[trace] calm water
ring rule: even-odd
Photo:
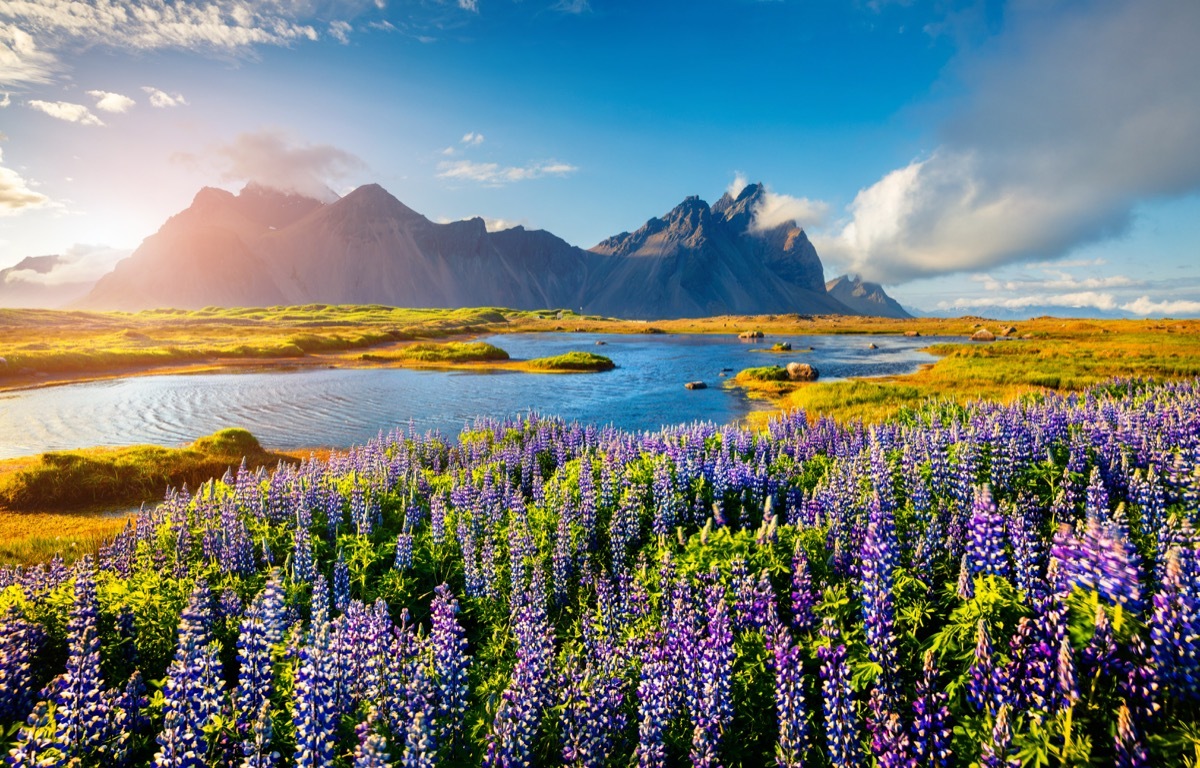
[[[147,376],[0,394],[0,458],[88,446],[150,444],[178,445],[228,426],[246,427],[267,446],[285,449],[312,446],[349,447],[394,427],[414,425],[419,432],[435,429],[452,436],[477,416],[510,417],[529,412],[632,430],[654,430],[663,425],[702,420],[731,423],[759,406],[736,391],[722,389],[720,371],[801,360],[818,367],[822,380],[906,373],[935,358],[917,350],[938,340],[931,338],[841,336],[777,336],[755,344],[724,336],[660,335],[521,334],[485,339],[507,350],[513,358],[533,358],[577,350],[598,352],[612,358],[619,368],[599,374],[545,375],[375,369],[326,369],[283,372]],[[778,339],[790,340],[797,351],[813,346],[814,351],[773,354],[760,351]],[[710,389],[690,392],[682,385],[691,380],[705,380]]]

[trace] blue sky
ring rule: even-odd
[[[847,269],[884,282],[898,299],[918,308],[1059,305],[1160,315],[1200,314],[1200,78],[1200,4],[1187,0],[981,3],[716,0],[660,3],[552,0],[205,0],[185,3],[168,0],[0,0],[0,204],[0,268],[45,252],[71,255],[63,280],[105,269],[188,203],[202,185],[239,189],[250,178],[295,189],[344,191],[373,180],[433,220],[483,216],[497,226],[516,223],[547,229],[584,248],[664,212],[691,193],[713,201],[737,179],[763,180],[774,193],[768,215],[799,220],[816,243],[830,278]]]

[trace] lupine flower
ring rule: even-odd
[[[34,661],[44,641],[45,634],[40,625],[26,620],[15,606],[9,608],[0,624],[0,722],[14,722],[24,718],[34,703]]]
[[[343,613],[347,610],[350,600],[350,574],[348,565],[345,559],[345,550],[339,550],[338,557],[333,570],[333,606],[338,612]]]
[[[896,639],[894,632],[894,605],[892,599],[894,584],[894,572],[891,564],[895,561],[895,532],[892,526],[873,521],[868,524],[863,549],[862,576],[863,621],[870,660],[880,668],[877,683],[884,700],[883,706],[891,710],[895,693]]]
[[[1009,566],[1006,554],[1005,518],[997,509],[988,488],[984,486],[976,491],[973,511],[970,523],[970,542],[967,558],[972,575],[994,575],[1006,579],[1009,574]]]
[[[807,632],[815,628],[816,620],[814,609],[818,599],[809,571],[808,560],[803,550],[797,547],[793,560],[793,571],[791,593],[792,624],[799,632]]]
[[[731,681],[734,652],[730,617],[725,603],[723,586],[715,582],[707,592],[707,626],[698,648],[697,663],[697,701],[692,713],[694,726],[691,755],[693,765],[702,768],[719,765],[718,753],[722,732],[732,717]]]
[[[413,534],[406,532],[398,535],[397,540],[393,567],[397,570],[404,571],[412,567],[413,563]]]
[[[770,637],[771,659],[775,674],[775,694],[776,710],[779,726],[779,739],[776,749],[776,761],[779,768],[800,768],[811,745],[808,730],[808,720],[804,699],[805,695],[803,679],[802,656],[800,647],[794,643],[787,629],[780,625]]]
[[[1011,752],[1012,734],[1008,718],[1009,707],[1002,704],[995,716],[991,737],[983,742],[980,758],[980,768],[1020,768],[1022,761]]]
[[[996,684],[996,672],[991,642],[985,621],[981,618],[978,624],[975,651],[972,663],[969,669],[970,678],[967,685],[967,701],[978,710],[994,711],[1002,702],[1002,696]]]
[[[914,717],[911,734],[913,768],[945,768],[949,763],[951,756],[952,733],[947,705],[948,695],[937,687],[937,671],[933,664],[933,651],[925,653],[923,676],[917,685],[917,694],[913,704]]]
[[[164,693],[164,726],[158,737],[160,748],[155,757],[155,764],[161,768],[201,768],[206,765],[205,757],[210,746],[204,731],[224,709],[225,687],[218,646],[211,636],[212,608],[212,594],[205,582],[199,581],[180,619],[178,644],[174,660],[169,668]]]
[[[671,654],[663,634],[659,632],[651,642],[649,654],[643,663],[638,691],[639,739],[635,754],[638,768],[665,768],[667,755],[664,736],[675,711],[675,687],[672,675],[674,668]]]
[[[818,648],[818,655],[822,661],[821,671],[827,747],[829,760],[835,768],[856,768],[864,763],[864,757],[859,739],[859,722],[854,700],[850,677],[850,671],[846,662],[846,648],[840,641],[840,636],[831,619],[825,618],[822,633],[828,644]]]
[[[869,706],[871,716],[870,729],[872,734],[871,749],[879,768],[907,768],[912,760],[911,751],[907,732],[898,714],[887,709],[888,696],[878,687],[872,690]]]
[[[1115,743],[1116,763],[1117,768],[1145,768],[1150,765],[1146,749],[1140,738],[1129,707],[1123,701],[1118,712],[1118,717]]]
[[[354,755],[354,768],[387,768],[391,764],[386,739],[376,731],[377,713],[373,709],[368,717],[356,727],[356,734],[358,738],[358,742]]]
[[[271,696],[273,677],[272,648],[282,641],[286,628],[284,597],[278,572],[274,572],[262,591],[254,600],[241,625],[237,643],[239,670],[238,683],[234,696],[238,712],[238,728],[243,734],[253,729],[257,718],[262,717],[262,711]],[[257,752],[260,756],[270,744],[268,735],[264,744]],[[264,737],[256,732],[255,738],[261,741]]]
[[[551,667],[554,648],[553,634],[546,618],[540,595],[535,592],[520,608],[514,632],[517,638],[517,662],[510,685],[504,692],[497,712],[484,763],[489,768],[512,768],[529,764],[531,749],[540,725],[543,711],[550,702]]]
[[[430,639],[433,655],[433,672],[436,701],[436,716],[439,732],[438,742],[444,743],[451,740],[460,727],[468,705],[468,671],[470,660],[467,654],[467,643],[463,629],[457,622],[458,602],[452,597],[448,587],[444,584],[437,588],[435,597],[431,604],[432,624]]]

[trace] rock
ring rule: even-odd
[[[970,340],[980,342],[991,342],[996,340],[996,335],[986,329],[982,328],[971,335]]]
[[[724,373],[726,372],[721,372],[717,375],[721,378],[723,378],[727,377],[728,374]]]
[[[1002,329],[1000,333],[1001,336],[1008,337],[1014,335],[1018,330],[1013,326],[1009,326]]]
[[[792,344],[789,342],[780,342],[782,343],[777,343],[772,346],[773,351],[792,351]]]
[[[730,367],[723,367],[720,372],[726,373],[733,372],[734,369]]]
[[[907,337],[917,337],[921,336],[920,332],[914,330],[912,331],[905,331],[904,335]]]
[[[604,346],[608,343],[607,342],[600,340],[601,341],[596,341],[595,344],[597,346]]]
[[[867,348],[873,350],[878,349],[878,346],[874,343],[870,343]]]
[[[751,331],[744,331],[739,334],[738,339],[760,339],[764,337],[763,331],[757,330],[753,330]]]
[[[706,389],[707,385],[702,381],[693,381],[685,383],[685,388],[691,390],[697,390]]]
[[[790,380],[795,381],[814,381],[818,379],[819,373],[817,369],[810,365],[796,362],[792,362],[787,365],[787,373]]]

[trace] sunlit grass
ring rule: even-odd
[[[499,347],[483,342],[448,342],[444,343],[419,343],[406,346],[393,353],[381,354],[362,354],[361,359],[372,362],[414,362],[437,363],[459,363],[501,361],[509,359],[509,354]]]
[[[613,361],[608,357],[588,352],[573,351],[555,356],[534,359],[526,362],[524,366],[531,370],[569,372],[594,372],[610,370],[616,367]]]

